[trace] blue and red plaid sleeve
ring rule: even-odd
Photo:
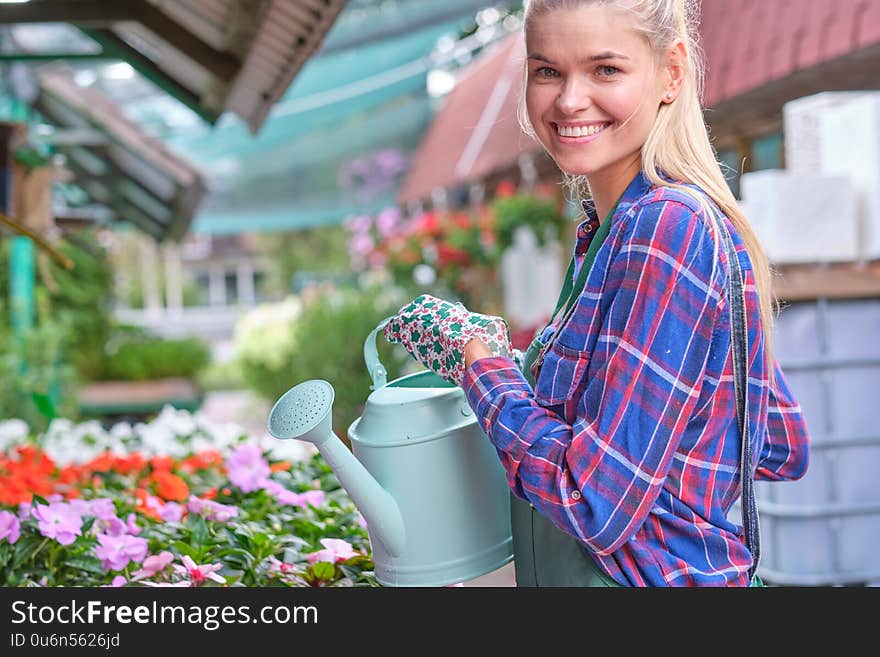
[[[557,335],[552,371],[540,375],[536,387],[558,392],[559,405],[542,405],[511,360],[498,358],[479,359],[467,370],[463,387],[470,402],[500,456],[512,490],[535,506],[564,531],[576,536],[601,556],[613,552],[633,536],[653,506],[671,466],[672,459],[700,393],[723,286],[727,283],[718,266],[718,245],[704,222],[683,204],[670,200],[643,202],[632,206],[612,230],[603,280],[593,281],[592,274],[569,322]],[[688,481],[689,486],[711,485],[712,467],[698,470],[707,481]],[[601,322],[598,332],[591,324]]]
[[[809,459],[808,438],[807,426],[800,406],[793,395],[778,363],[774,363],[775,371],[775,382],[769,385],[767,431],[755,475],[756,479],[776,481],[799,479],[806,473]]]

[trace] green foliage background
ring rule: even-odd
[[[518,194],[512,196],[496,198],[492,204],[492,211],[494,216],[493,225],[496,234],[499,250],[502,251],[513,244],[515,231],[521,226],[531,228],[540,246],[550,241],[559,241],[568,221],[562,213],[558,211],[555,202],[529,194]]]
[[[295,346],[279,367],[269,367],[265,361],[245,360],[241,362],[244,381],[248,387],[273,402],[295,385],[309,379],[324,379],[334,386],[333,426],[341,438],[345,439],[348,427],[361,413],[365,402],[371,391],[371,380],[365,364],[363,349],[366,338],[382,319],[396,313],[405,300],[394,295],[384,294],[376,287],[364,291],[349,289],[330,295],[319,296],[307,304],[295,324]],[[388,381],[397,378],[407,367],[411,370],[415,362],[401,346],[389,344],[380,334],[376,337],[379,356],[388,373]]]

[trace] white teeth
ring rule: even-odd
[[[607,124],[594,125],[588,126],[562,126],[557,124],[557,131],[560,136],[569,137],[580,137],[593,135],[599,132],[605,128]]]

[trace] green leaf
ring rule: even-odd
[[[197,550],[190,545],[190,544],[183,541],[176,541],[171,544],[182,556],[186,556],[195,557],[197,554]]]
[[[207,542],[209,535],[209,531],[205,519],[201,516],[192,514],[187,519],[187,524],[192,532],[192,545],[197,550],[203,547]]]
[[[100,558],[85,556],[71,557],[65,560],[65,566],[70,568],[82,570],[94,575],[103,576],[107,574],[103,567]]]
[[[344,561],[345,565],[357,567],[363,569],[372,569],[374,566],[373,560],[369,557],[364,555],[358,555],[350,558]]]
[[[31,395],[33,401],[41,415],[50,421],[57,417],[56,409],[53,401],[48,395],[35,392]]]
[[[312,565],[311,569],[314,574],[319,580],[328,581],[332,580],[336,574],[336,570],[335,565],[328,562],[318,562]]]

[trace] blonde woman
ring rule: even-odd
[[[768,261],[723,177],[707,135],[700,104],[701,67],[695,36],[695,3],[678,0],[530,0],[525,13],[526,63],[521,121],[574,184],[589,190],[569,272],[554,315],[518,364],[476,338],[459,341],[464,358],[461,386],[500,458],[511,489],[516,582],[520,586],[749,586],[759,558],[759,531],[751,480],[794,480],[804,475],[808,462],[808,438],[803,416],[772,354],[770,342],[774,313]],[[729,511],[745,493],[743,523]],[[437,321],[446,345],[454,343]]]

